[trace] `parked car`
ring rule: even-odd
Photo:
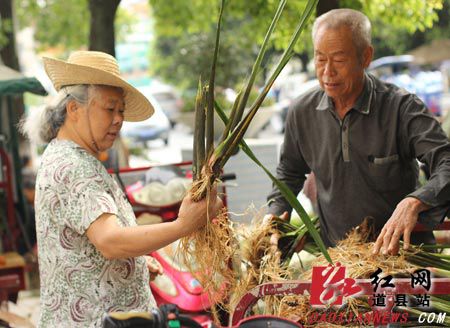
[[[169,119],[171,126],[173,127],[177,121],[183,106],[183,101],[181,97],[178,93],[172,86],[158,82],[153,82],[149,88],[152,95],[160,105],[162,109]]]
[[[153,115],[145,121],[137,122],[124,122],[121,131],[121,136],[133,143],[142,143],[145,148],[148,141],[160,139],[167,145],[168,143],[169,133],[171,126],[170,122],[159,103],[152,95],[150,87],[139,87],[138,89],[148,98],[153,105],[155,111]]]
[[[445,82],[444,77],[441,71],[435,69],[431,70],[427,67],[419,65],[414,61],[414,56],[410,55],[401,55],[399,56],[391,56],[383,57],[373,61],[369,67],[368,71],[386,82],[392,83],[409,91],[416,94],[427,106],[432,113],[438,117],[443,114],[442,103]]]
[[[396,56],[387,56],[376,59],[372,61],[368,69],[369,72],[378,77],[381,78],[394,75],[401,74],[405,72],[409,72],[412,70],[418,70],[418,66],[413,64],[415,58],[411,55],[400,55]]]

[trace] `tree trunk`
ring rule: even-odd
[[[11,31],[5,32],[5,35],[8,41],[8,42],[0,51],[2,62],[7,66],[15,70],[20,71],[20,67],[16,50],[15,35],[14,27],[13,8],[13,0],[0,0],[0,15],[2,21],[10,21],[12,27]]]
[[[307,72],[307,67],[310,60],[310,58],[308,52],[305,51],[297,55],[300,60],[302,64],[302,71]]]
[[[339,7],[339,0],[319,0],[316,13],[317,17],[333,9],[338,9]]]
[[[89,0],[89,7],[91,15],[90,24],[89,50],[102,51],[115,56],[115,35],[114,22],[115,16],[120,0]]]
[[[5,32],[8,42],[4,47],[0,49],[1,60],[5,66],[7,66],[17,71],[21,71],[20,67],[17,53],[16,48],[15,28],[13,8],[13,0],[0,0],[0,17],[3,22],[9,20],[12,27],[10,31]],[[13,97],[13,101],[16,115],[16,120],[15,118],[14,124],[18,123],[19,118],[23,115],[24,111],[24,104],[22,95],[18,95]]]

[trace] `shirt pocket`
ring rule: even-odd
[[[384,157],[379,157],[369,156],[369,178],[372,182],[373,188],[380,192],[390,192],[401,188],[403,180],[401,162],[398,154],[388,156]]]

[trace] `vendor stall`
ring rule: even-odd
[[[29,219],[22,190],[21,173],[21,166],[19,154],[19,139],[16,125],[19,120],[19,115],[14,105],[15,98],[26,92],[30,92],[40,95],[46,95],[46,91],[36,78],[25,78],[22,74],[0,64],[0,191],[0,260],[0,301],[14,297],[19,289],[24,289],[24,269],[25,263],[20,255],[16,253],[18,246],[18,241],[27,241],[28,237],[24,229],[24,225]]]
[[[34,78],[28,78],[17,72],[5,66],[0,65],[0,150],[1,154],[0,161],[1,165],[0,176],[0,200],[4,206],[0,206],[5,210],[0,211],[1,225],[0,232],[5,250],[15,250],[16,246],[16,240],[20,233],[20,224],[27,223],[29,219],[21,186],[21,163],[19,155],[19,142],[16,125],[19,120],[19,114],[14,107],[14,98],[26,92],[30,92],[40,95],[47,95],[46,91],[38,80]]]

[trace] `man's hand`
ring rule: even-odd
[[[381,250],[384,255],[388,254],[393,255],[397,254],[399,250],[399,241],[402,236],[404,244],[403,249],[408,249],[410,244],[410,235],[416,224],[418,219],[419,213],[430,208],[430,207],[414,197],[407,197],[398,204],[392,215],[383,228],[374,245],[373,254],[378,254]]]
[[[278,247],[278,242],[280,238],[280,235],[278,231],[270,235],[270,246],[272,253],[276,254],[275,253],[279,252]],[[267,214],[264,218],[263,220],[263,224],[271,224],[272,221],[274,217],[275,216],[271,214]],[[280,216],[279,216],[282,220],[289,221],[288,212],[285,212]]]
[[[150,281],[153,281],[156,277],[159,274],[163,274],[163,270],[162,266],[154,257],[150,256],[144,256],[146,260],[148,271],[149,269],[150,277]]]
[[[279,252],[278,243],[281,236],[280,236],[279,232],[276,232],[270,235],[270,246],[273,253]],[[306,240],[306,234],[299,242],[297,246],[296,247],[296,252],[300,252],[302,250]],[[271,214],[267,214],[263,219],[263,224],[270,224],[274,217],[275,216]],[[288,212],[284,212],[283,214],[278,217],[282,219],[282,220],[289,221],[289,217]]]

